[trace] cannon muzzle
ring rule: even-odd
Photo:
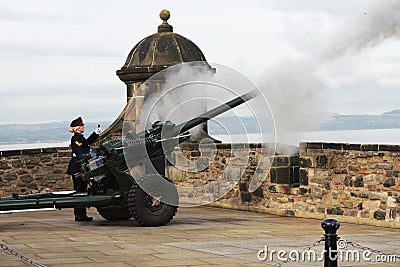
[[[259,94],[259,90],[255,89],[251,91],[234,99],[219,106],[213,109],[202,114],[201,115],[186,122],[184,122],[176,126],[175,128],[178,132],[175,134],[180,134],[185,132],[211,119],[221,114],[242,104],[250,100]]]

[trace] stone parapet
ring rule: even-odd
[[[230,177],[237,184],[225,195],[221,199],[216,199],[209,205],[221,207],[269,213],[283,216],[313,218],[324,218],[335,217],[345,222],[400,228],[400,145],[362,144],[322,143],[300,143],[299,155],[268,155],[261,151],[261,144],[241,145],[235,143],[236,147],[248,147],[247,155],[243,155],[237,159],[232,159],[232,145],[226,144],[217,146],[214,160],[204,171],[192,174],[175,166],[169,166],[170,178],[180,186],[184,180],[184,184],[203,185],[208,183],[217,177]],[[261,153],[264,153],[263,160],[273,158],[270,170],[265,172],[265,179],[259,188],[252,192],[248,191],[250,178],[255,172]],[[179,151],[187,160],[186,165],[191,164],[195,161],[201,159],[202,155],[195,147]],[[233,161],[229,168],[241,170],[236,172],[227,171],[227,165]],[[218,188],[213,187],[212,193],[218,192]]]
[[[352,218],[355,222],[392,227],[400,228],[400,151],[400,145],[362,144],[318,143],[300,143],[300,179],[302,183],[301,189],[305,192],[302,202],[311,201],[315,207],[317,212],[331,216],[337,216],[345,218]]]
[[[215,206],[268,213],[285,216],[323,219],[333,217],[345,222],[400,228],[400,145],[321,143],[300,143],[299,153],[293,155],[275,154],[260,144],[212,144],[208,145],[182,144],[168,157],[167,176],[178,185],[187,189],[181,195],[182,200],[189,202],[201,196],[205,203]],[[72,153],[68,147],[50,148],[0,151],[0,196],[7,196],[16,193],[20,194],[47,191],[72,190],[72,180],[65,172]],[[250,192],[249,188],[254,173],[264,180],[256,190]],[[260,165],[260,159],[267,163]],[[217,185],[211,183],[218,180]],[[195,188],[203,188],[196,192]],[[227,188],[231,189],[221,194]]]
[[[51,191],[73,190],[72,181],[70,175],[66,174],[67,167],[72,154],[71,150],[67,147],[54,147],[52,148],[44,148],[2,151],[0,153],[0,196],[8,196],[13,193],[24,194]]]

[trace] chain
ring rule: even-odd
[[[326,238],[322,237],[320,239],[305,247],[304,248],[302,252],[308,251],[309,250],[314,247],[318,245],[322,242],[326,240],[324,239]],[[280,267],[284,265],[282,264],[285,264],[291,261],[288,257],[287,259],[279,262],[271,266],[272,267]]]
[[[39,267],[46,267],[46,266],[39,263],[21,254],[14,250],[9,248],[7,245],[0,243],[0,247],[4,250],[10,253],[10,254],[15,256],[19,258],[23,261],[32,265]]]
[[[380,255],[391,256],[397,258],[395,259],[400,259],[400,255],[391,254],[378,250],[365,246],[363,246],[357,243],[341,238],[339,238],[338,243],[339,248],[343,249],[349,246],[351,246],[362,250],[366,250]]]

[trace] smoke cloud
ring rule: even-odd
[[[353,54],[358,52],[367,47],[377,45],[387,39],[400,36],[400,0],[380,0],[375,2],[368,8],[364,12],[360,12],[343,20],[338,22],[338,27],[332,30],[332,33],[326,38],[327,43],[325,48],[319,56],[322,61],[332,59],[347,54]]]
[[[297,137],[292,133],[297,132],[315,130],[324,118],[329,106],[329,98],[326,91],[327,85],[323,80],[320,71],[324,65],[344,55],[349,56],[355,55],[365,48],[377,45],[386,39],[400,37],[400,0],[381,0],[376,2],[364,11],[340,20],[337,24],[326,33],[322,47],[317,47],[313,50],[319,51],[314,54],[306,56],[301,60],[283,59],[275,65],[270,67],[264,73],[260,83],[262,91],[269,101],[274,117],[277,129],[277,141],[284,143],[293,143],[292,139]]]
[[[141,122],[146,124],[147,129],[154,121],[158,120],[163,121],[168,120],[178,124],[206,112],[207,104],[206,98],[211,96],[210,91],[210,86],[203,82],[209,80],[212,73],[207,69],[197,67],[192,64],[184,64],[167,69],[161,73],[155,75],[163,77],[152,77],[151,80],[156,80],[161,78],[165,81],[160,91],[152,87],[153,94],[146,97],[143,107]],[[190,132],[195,135],[200,128],[197,127]],[[151,81],[146,83],[151,86]]]

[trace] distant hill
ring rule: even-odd
[[[44,143],[48,143],[70,141],[71,135],[69,132],[69,126],[70,122],[63,121],[65,122],[40,123],[38,124],[8,124],[0,125],[0,144],[19,144],[38,143],[36,142]],[[86,134],[88,134],[97,128],[97,123],[86,123],[85,126]],[[109,126],[111,122],[101,122],[103,129]]]
[[[382,115],[385,116],[392,116],[392,115],[396,116],[400,116],[400,109],[397,109],[395,110],[383,113]]]
[[[400,128],[400,109],[386,112],[381,115],[338,115],[332,116],[330,120],[320,125],[320,130],[352,130],[375,129],[381,129]]]
[[[342,115],[334,113],[326,114],[320,122],[318,128],[314,130],[323,131],[354,130],[377,129],[383,129],[400,128],[400,109],[399,109],[388,112],[386,112],[381,115]],[[248,133],[256,133],[258,128],[255,120],[251,118],[242,118],[244,124]],[[225,131],[222,127],[211,121],[209,124],[209,130],[210,134],[225,134]],[[232,134],[236,133],[231,125],[238,124],[238,119],[228,117],[224,117],[219,119],[222,125],[230,125],[230,129],[233,129]],[[238,125],[237,129],[241,129],[241,125]],[[242,133],[243,131],[237,132]]]
[[[5,144],[19,144],[65,142],[70,140],[71,135],[68,131],[69,127],[69,122],[58,122],[34,124],[8,124],[0,125],[0,145]],[[327,114],[317,130],[324,131],[347,130],[380,129],[400,128],[400,109],[396,109],[379,115],[351,115]],[[223,125],[229,125],[229,130],[231,134],[239,134],[243,133],[241,122],[244,123],[247,133],[257,133],[258,129],[257,122],[254,118],[242,117],[242,122],[233,117],[220,117],[219,122]],[[208,128],[211,135],[225,134],[225,130],[214,121],[210,121]],[[97,123],[86,123],[86,136],[97,127]],[[101,123],[103,130],[110,125],[111,121],[106,121]]]

